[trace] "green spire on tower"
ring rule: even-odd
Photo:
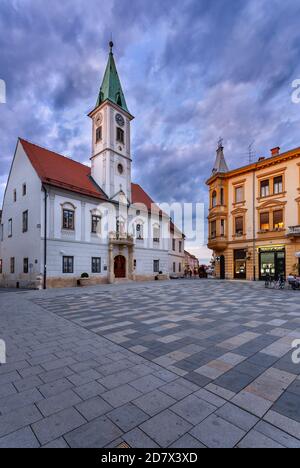
[[[112,40],[109,44],[110,49],[108,61],[102,84],[100,90],[96,106],[97,107],[107,100],[108,100],[119,106],[124,110],[129,113],[124,95],[121,84],[118,74],[113,54],[113,44]]]

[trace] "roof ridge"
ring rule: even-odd
[[[88,169],[90,169],[90,167],[85,164],[84,164],[65,155],[59,153],[50,149],[32,142],[23,138],[19,137],[19,140],[21,143],[24,142],[36,147],[37,148],[41,149],[60,157],[72,162],[76,164],[78,164]]]

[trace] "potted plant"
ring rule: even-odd
[[[82,273],[79,281],[81,287],[84,287],[89,286],[90,282],[90,278],[88,273]]]

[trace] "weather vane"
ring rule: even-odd
[[[111,38],[109,44],[111,54],[114,46],[113,39],[113,35],[111,32]]]
[[[220,137],[218,141],[218,149],[223,147],[223,141],[224,141],[222,137]]]

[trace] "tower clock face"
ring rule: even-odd
[[[115,118],[118,125],[122,127],[125,125],[125,121],[122,115],[120,114],[116,114],[116,117]]]

